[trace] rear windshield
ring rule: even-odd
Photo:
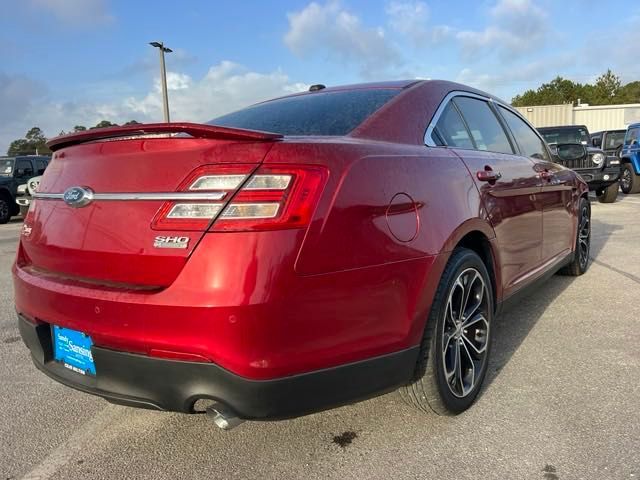
[[[0,159],[0,176],[9,176],[13,174],[14,159]]]
[[[208,124],[230,127],[265,131],[288,135],[342,136],[347,134],[357,127],[369,116],[401,91],[400,89],[362,89],[330,92],[320,92],[278,99],[255,105],[211,120]]]
[[[589,143],[590,137],[587,129],[583,127],[568,128],[564,127],[565,128],[542,128],[538,130],[542,135],[547,143],[549,144],[578,143],[586,145]]]

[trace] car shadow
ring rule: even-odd
[[[575,277],[556,274],[540,285],[532,287],[525,297],[515,305],[506,308],[494,322],[494,336],[491,356],[488,369],[480,396],[485,392],[494,380],[499,376],[500,372],[510,360],[550,305],[571,285]],[[601,220],[592,218],[592,238],[590,250],[591,263],[598,258],[609,238],[622,227],[610,224]],[[584,275],[595,275],[589,269]]]

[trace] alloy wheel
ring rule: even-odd
[[[621,185],[623,190],[629,190],[631,185],[631,173],[629,169],[625,168],[622,173],[621,178]]]
[[[442,356],[445,379],[451,393],[458,398],[463,398],[473,392],[486,366],[488,341],[489,337],[489,295],[487,286],[480,272],[474,268],[468,268],[461,273],[454,283],[449,293],[445,314],[442,337]]]
[[[581,267],[585,268],[588,262],[590,247],[590,220],[587,205],[584,205],[581,210],[580,221],[578,235],[579,259]]]
[[[0,219],[3,218],[5,218],[9,216],[9,207],[6,201],[2,200],[1,202],[0,200]]]

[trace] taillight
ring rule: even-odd
[[[329,172],[324,167],[310,166],[269,165],[260,167],[254,172],[255,166],[204,167],[195,171],[181,186],[181,191],[196,192],[214,192],[223,194],[219,201],[196,201],[170,202],[164,205],[154,219],[154,228],[177,230],[205,230],[214,221],[210,231],[248,231],[299,228],[307,225],[311,219],[316,204]]]
[[[209,227],[211,220],[219,214],[224,206],[255,169],[256,165],[245,164],[241,165],[209,166],[200,167],[190,174],[178,187],[178,191],[201,194],[212,193],[216,200],[194,200],[174,201],[165,203],[158,212],[153,220],[152,227],[158,230],[203,231]]]

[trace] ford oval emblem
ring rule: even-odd
[[[63,199],[66,204],[72,207],[77,208],[83,207],[91,203],[93,200],[94,193],[93,190],[87,187],[81,187],[77,186],[68,188],[63,194]]]

